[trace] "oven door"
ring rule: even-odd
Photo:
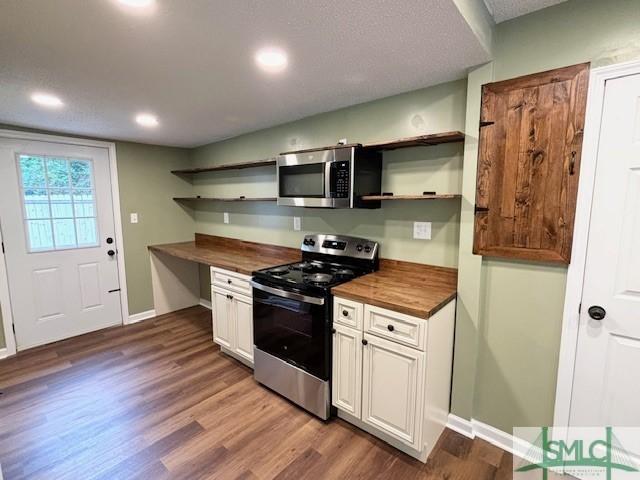
[[[325,207],[332,208],[345,205],[336,205],[336,199],[331,196],[331,166],[335,159],[335,154],[333,150],[326,150],[300,154],[288,154],[277,159],[277,175],[278,195],[277,204],[285,206],[318,207]],[[348,207],[348,199],[341,199],[341,204],[346,202]]]
[[[253,281],[253,309],[254,343],[257,348],[281,359],[323,380],[329,380],[331,356],[330,342],[331,312],[330,298],[310,297]]]

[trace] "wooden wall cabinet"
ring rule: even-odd
[[[484,85],[482,89],[482,96],[473,252],[480,255],[569,264],[570,259],[584,125],[589,69],[586,63]]]

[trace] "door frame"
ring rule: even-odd
[[[117,167],[116,146],[114,142],[103,141],[46,134],[29,132],[0,129],[0,140],[5,139],[34,141],[101,148],[107,149],[108,153],[114,222],[116,241],[118,277],[119,277],[122,324],[129,324],[128,298],[125,265],[124,248]],[[0,304],[2,311],[2,320],[7,351],[3,352],[0,348],[0,358],[17,354],[15,335],[13,329],[13,317],[10,300],[9,284],[5,253],[0,251]],[[0,230],[0,241],[3,235]]]
[[[585,126],[575,218],[571,262],[568,268],[557,375],[556,393],[553,424],[559,427],[569,426],[579,327],[580,308],[585,277],[586,258],[595,178],[606,83],[609,80],[631,75],[640,74],[640,61],[631,61],[592,69],[590,74]]]

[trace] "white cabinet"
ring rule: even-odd
[[[362,332],[335,324],[333,339],[332,394],[332,402],[334,406],[359,418],[361,409],[361,390],[360,386],[362,371]]]
[[[236,343],[235,352],[250,362],[253,362],[253,347],[254,343],[253,336],[253,303],[251,298],[240,295],[235,295],[232,300],[235,309]]]
[[[213,338],[214,342],[229,349],[233,349],[233,324],[232,303],[231,296],[226,292],[213,288],[211,292],[212,306],[213,332]]]
[[[424,353],[369,334],[364,334],[366,344],[363,349],[362,408],[362,420],[416,449],[420,447],[419,443],[422,414],[422,400],[425,383],[424,372]]]
[[[450,396],[455,314],[455,300],[450,302],[428,319],[418,318],[378,307],[336,297],[334,301],[334,325],[332,379],[332,403],[338,410],[338,415],[408,454],[425,462],[447,422]]]
[[[213,339],[215,343],[219,344],[224,352],[253,367],[253,302],[250,289],[246,289],[250,278],[236,272],[229,272],[212,267],[211,272],[211,295],[212,307]]]

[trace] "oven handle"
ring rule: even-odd
[[[307,296],[293,292],[283,290],[267,286],[259,283],[252,280],[251,283],[252,287],[262,291],[276,295],[281,297],[288,298],[300,301],[317,305],[324,305],[325,299],[323,298]]]

